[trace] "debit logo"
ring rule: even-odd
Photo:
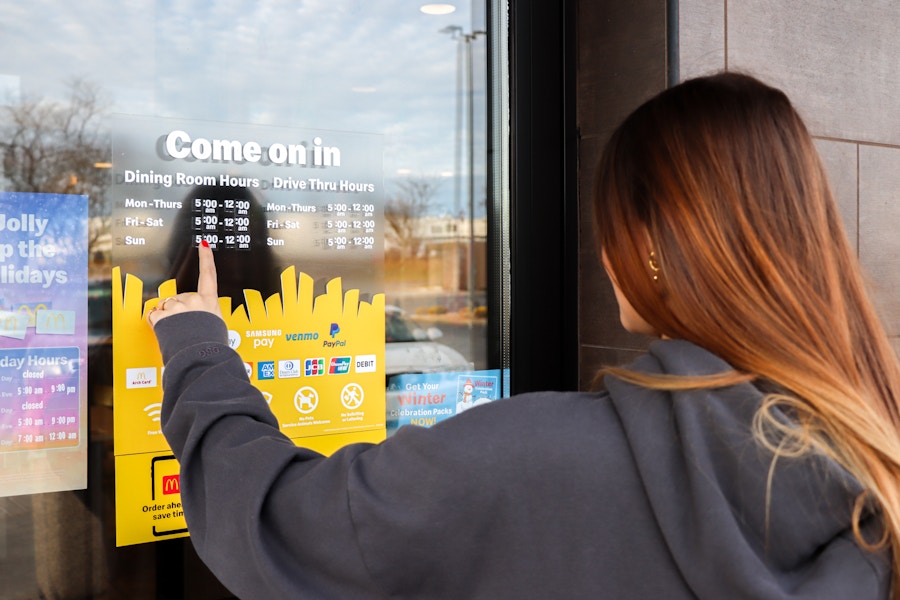
[[[355,370],[357,373],[376,372],[376,355],[373,354],[369,355],[359,355],[355,357]]]

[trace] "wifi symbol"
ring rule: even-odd
[[[151,418],[152,421],[156,422],[160,422],[161,407],[161,403],[155,403],[147,406],[143,409],[147,416]]]

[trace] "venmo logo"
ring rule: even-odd
[[[318,332],[299,332],[297,333],[289,333],[285,334],[285,341],[311,341],[318,340],[319,336]]]

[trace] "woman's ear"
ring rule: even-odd
[[[655,243],[654,239],[646,225],[639,226],[639,240],[638,248],[640,263],[644,265],[649,277],[655,281],[659,281],[661,268],[660,256]]]
[[[613,271],[610,266],[608,258],[605,252],[601,250],[601,260],[612,285],[615,297],[618,305],[620,322],[625,330],[633,333],[651,336],[655,337],[659,337],[659,333],[638,313],[622,291]]]

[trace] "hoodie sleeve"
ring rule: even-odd
[[[366,445],[347,447],[323,470],[321,454],[298,447],[279,431],[277,422],[259,391],[249,382],[241,359],[228,345],[224,321],[208,313],[194,312],[174,315],[160,321],[155,328],[164,360],[162,430],[181,466],[182,501],[193,544],[199,555],[223,583],[240,598],[373,598],[373,586],[361,556],[349,514],[346,471]],[[287,496],[291,498],[286,520],[279,515]]]
[[[225,326],[212,315],[185,313],[162,320],[156,327],[165,360],[163,430],[181,464],[183,506],[192,540],[201,558],[230,590],[244,600],[289,598],[408,599],[588,598],[603,589],[618,598],[690,598],[679,586],[680,576],[667,567],[669,559],[647,514],[644,496],[616,416],[606,395],[539,393],[498,400],[466,411],[431,428],[403,427],[384,443],[348,445],[327,458],[295,445],[280,433],[266,402],[247,379],[241,358],[225,344]],[[665,571],[651,578],[634,576],[654,569]]]
[[[592,579],[599,549],[582,548],[574,560],[570,552],[558,551],[590,527],[598,540],[606,527],[587,498],[603,499],[604,505],[634,505],[636,489],[623,495],[628,458],[620,452],[609,453],[607,461],[625,461],[601,470],[602,479],[578,477],[573,474],[596,470],[596,461],[585,458],[583,466],[570,466],[570,457],[600,456],[612,441],[579,416],[585,411],[606,411],[598,421],[614,424],[609,405],[592,397],[574,397],[569,426],[535,428],[547,415],[546,402],[564,402],[556,395],[500,400],[467,411],[432,428],[404,427],[382,444],[350,444],[327,457],[297,446],[282,434],[265,400],[247,378],[241,358],[226,345],[226,330],[221,320],[204,313],[184,313],[160,321],[156,327],[166,365],[164,374],[163,431],[181,465],[182,502],[192,541],[200,557],[231,591],[244,600],[291,598],[468,598],[554,597],[571,582],[570,568]],[[585,433],[573,435],[573,427],[582,427]]]

